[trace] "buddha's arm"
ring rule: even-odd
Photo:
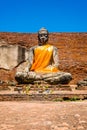
[[[58,50],[56,47],[53,47],[53,65],[54,67],[58,67],[59,63]]]
[[[33,63],[34,53],[34,47],[32,47],[29,49],[29,53],[28,62],[28,69],[30,70],[31,67]]]
[[[34,48],[32,47],[31,47],[28,52],[28,58],[26,62],[27,62],[27,64],[25,68],[25,72],[29,72],[32,64],[33,62],[34,53],[33,52]]]

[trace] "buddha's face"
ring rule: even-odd
[[[43,44],[45,44],[48,40],[48,35],[45,33],[41,33],[43,34],[39,34],[39,41]]]
[[[48,40],[48,32],[45,28],[41,28],[38,33],[38,38],[40,46],[41,45],[46,44],[46,43]]]

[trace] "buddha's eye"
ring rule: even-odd
[[[39,37],[42,37],[44,35],[40,34]]]
[[[47,35],[44,36],[47,37]]]
[[[48,35],[46,34],[40,34],[39,37],[44,37],[42,36],[48,37]]]

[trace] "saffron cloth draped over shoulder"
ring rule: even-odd
[[[50,64],[53,53],[53,46],[48,44],[45,45],[41,46],[40,46],[36,48],[35,47],[34,54],[34,61],[32,65],[30,70],[32,71],[39,72],[58,72],[59,71],[57,67],[54,67],[51,65]]]

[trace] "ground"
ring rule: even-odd
[[[67,101],[59,102],[37,101],[16,101],[18,102],[12,101],[14,102],[8,101],[0,102],[0,130],[87,130],[87,100],[83,100],[85,101],[77,101],[73,102]]]

